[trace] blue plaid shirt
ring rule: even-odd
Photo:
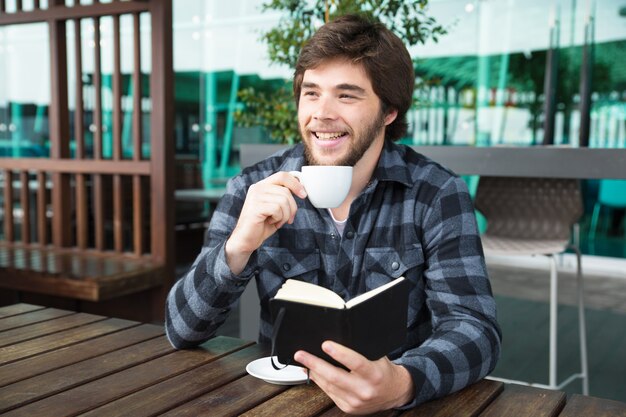
[[[464,182],[448,170],[405,146],[387,141],[371,181],[353,203],[343,233],[339,235],[328,210],[314,208],[307,199],[296,198],[298,210],[293,224],[286,224],[266,241],[252,256],[241,275],[232,274],[225,260],[224,246],[238,219],[249,186],[278,171],[299,170],[304,162],[303,145],[297,145],[248,168],[229,181],[226,193],[213,214],[203,248],[190,270],[169,292],[166,309],[166,330],[170,341],[177,348],[191,347],[206,341],[224,321],[250,279],[255,277],[261,304],[261,324],[259,342],[269,342],[272,328],[268,302],[286,279],[296,278],[332,289],[346,300],[402,276],[410,280],[412,289],[409,296],[408,335],[405,346],[389,356],[394,362],[405,366],[412,375],[416,391],[413,405],[454,392],[482,378],[492,371],[499,356],[501,336],[470,195]]]

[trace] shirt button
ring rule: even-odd
[[[350,231],[346,233],[346,238],[349,239],[353,239],[354,235],[354,232]]]
[[[335,239],[336,237],[335,233],[331,233],[330,235],[331,239]]]
[[[400,266],[400,264],[399,263],[394,261],[391,265],[391,268],[394,270],[398,270]]]
[[[283,263],[283,267],[282,265],[284,271],[289,271],[291,269],[291,265],[289,263],[285,263],[284,265]]]

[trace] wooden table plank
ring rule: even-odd
[[[288,386],[283,385],[271,384],[251,376],[247,375],[184,404],[160,416],[161,417],[194,417],[202,415],[231,416],[237,416],[253,407],[286,390]]]
[[[70,315],[76,313],[71,311],[52,308],[46,308],[33,311],[18,315],[14,315],[9,317],[0,318],[0,332],[15,328],[21,327],[53,319]]]
[[[512,384],[505,385],[503,392],[496,398],[492,401],[480,416],[486,417],[514,416],[519,417],[548,417],[557,416],[564,406],[566,399],[565,393],[558,391],[554,391]]]
[[[616,401],[585,396],[575,394],[569,397],[564,409],[558,417],[578,417],[582,416],[605,417],[626,417],[626,403]]]
[[[83,313],[76,313],[72,315],[51,320],[42,323],[38,323],[2,332],[2,336],[0,339],[0,347],[8,346],[31,339],[37,338],[71,328],[106,319],[105,317]],[[0,357],[2,356],[0,352]]]
[[[185,350],[177,351],[142,364],[74,388],[10,411],[4,415],[8,416],[67,416],[80,414],[132,393],[148,387],[202,365],[250,344],[243,340],[225,337],[216,337],[204,345],[203,349]]]
[[[164,336],[112,352],[49,372],[0,388],[0,413],[9,410],[95,380],[101,377],[126,369],[172,352],[174,349]]]
[[[45,307],[41,306],[28,304],[24,303],[21,303],[8,306],[0,307],[0,318],[2,318],[20,314],[45,308]]]
[[[474,417],[479,415],[503,390],[504,383],[488,380],[482,380],[460,391],[443,398],[425,403],[417,407],[402,414],[403,417]]]
[[[258,345],[252,345],[209,363],[162,382],[93,410],[83,416],[119,416],[123,417],[130,415],[134,417],[151,416],[167,411],[218,387],[226,384],[246,374],[245,368],[248,363],[263,356],[268,354],[267,349],[263,348]]]
[[[69,346],[65,347],[5,365],[0,367],[0,387],[40,374],[91,358],[147,340],[160,336],[164,334],[163,327],[147,324],[123,330],[116,328],[111,330],[115,333],[110,333]],[[126,321],[120,322],[126,327]],[[99,322],[100,325],[106,322]]]
[[[489,380],[482,380],[460,391],[441,399],[431,401],[421,405],[413,409],[405,411],[389,410],[373,414],[371,416],[380,417],[391,417],[395,416],[410,417],[470,417],[478,416],[486,407],[503,389],[503,383]],[[344,417],[348,415],[335,406],[319,416],[321,417]]]
[[[119,319],[107,319],[91,323],[78,327],[72,328],[23,342],[0,348],[0,365],[5,364],[39,354],[50,351],[119,330],[137,325],[137,322]]]
[[[314,384],[308,385],[304,384],[295,386],[242,414],[242,416],[255,417],[274,417],[278,416],[305,417],[316,416],[321,412],[329,408],[334,404],[330,398],[318,387]]]

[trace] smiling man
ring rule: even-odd
[[[310,376],[345,412],[368,413],[391,408],[408,407],[454,392],[486,376],[495,366],[499,354],[501,337],[470,196],[463,181],[450,171],[405,146],[393,143],[407,132],[406,114],[412,101],[415,78],[411,58],[401,40],[382,25],[357,16],[344,16],[322,27],[302,49],[293,79],[302,142],[247,169],[229,182],[226,193],[212,217],[205,243],[190,271],[171,289],[166,308],[166,328],[169,339],[176,348],[193,347],[213,336],[235,304],[249,280],[255,278],[261,302],[260,342],[269,342],[272,328],[268,302],[287,278],[294,278],[330,288],[347,300],[403,275],[411,282],[407,339],[403,347],[380,360],[370,361],[358,353],[329,340],[321,348],[347,369],[339,368],[302,350],[293,358],[310,369]],[[354,166],[350,192],[339,208],[317,210],[306,198],[305,189],[289,172],[311,164]]]

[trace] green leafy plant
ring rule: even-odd
[[[336,17],[351,13],[365,14],[383,23],[401,38],[407,46],[413,46],[431,39],[437,43],[439,36],[446,34],[446,29],[437,23],[434,18],[428,16],[428,0],[339,0],[335,1],[323,0],[272,0],[262,4],[263,11],[279,11],[285,13],[275,27],[262,34],[261,40],[267,44],[270,62],[274,64],[283,64],[294,70],[300,49],[320,26]],[[257,91],[253,86],[239,91],[239,98],[245,106],[235,114],[237,123],[243,126],[260,126],[264,128],[272,140],[283,143],[293,143],[301,140],[298,131],[296,109],[291,90],[291,81],[286,81],[285,86],[273,91]]]

